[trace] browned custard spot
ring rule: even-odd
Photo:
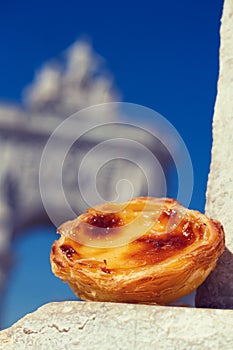
[[[159,221],[162,221],[163,223],[167,223],[167,221],[171,219],[175,219],[177,215],[177,211],[174,209],[164,209],[160,215],[159,217]]]
[[[102,228],[109,228],[118,227],[123,225],[123,220],[117,215],[113,213],[106,213],[108,214],[99,213],[97,212],[96,214],[92,214],[87,217],[86,222],[91,225],[94,226]]]
[[[128,253],[126,258],[146,262],[146,264],[152,264],[160,262],[172,256],[173,254],[183,250],[194,242],[198,235],[195,231],[194,223],[191,221],[186,223],[182,222],[174,231],[167,233],[166,232],[162,235],[150,234],[149,233],[135,240],[132,244],[137,245],[137,249],[132,251]]]
[[[103,272],[107,274],[111,274],[113,272],[111,270],[105,267],[101,267],[102,272]]]
[[[65,254],[68,259],[72,260],[73,256],[76,252],[70,245],[64,244],[60,246],[60,248],[64,254]]]
[[[87,223],[86,224],[90,225],[90,227],[84,227],[85,233],[95,236],[95,237],[108,235],[111,234],[115,234],[118,232],[116,229],[124,225],[122,218],[118,215],[114,213],[109,213],[95,212],[94,214],[92,213],[93,214],[88,213],[83,223],[83,224]]]

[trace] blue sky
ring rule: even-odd
[[[216,90],[218,71],[219,30],[222,7],[222,0],[160,1],[146,1],[141,2],[119,1],[114,3],[109,1],[87,2],[76,1],[62,2],[41,0],[40,2],[24,1],[15,3],[5,2],[1,5],[0,18],[0,41],[1,45],[0,66],[0,100],[20,103],[22,88],[32,81],[35,71],[47,60],[58,55],[78,38],[86,36],[90,39],[96,52],[105,58],[109,69],[115,78],[115,82],[122,95],[123,101],[141,104],[156,110],[168,119],[177,129],[188,147],[193,163],[195,179],[193,199],[190,206],[203,211],[204,207],[206,183],[209,169],[211,142],[211,126]],[[4,325],[8,325],[24,314],[46,301],[74,297],[68,288],[52,276],[49,269],[48,254],[55,235],[53,228],[39,228],[34,233],[34,240],[31,234],[24,235],[24,240],[15,244],[18,267],[12,273],[12,278],[9,286],[5,309]],[[30,266],[30,254],[34,246],[41,246],[41,250],[37,252],[39,260],[41,253],[42,268],[37,265],[38,282],[30,286],[29,279],[33,272]],[[39,281],[43,281],[43,289]]]

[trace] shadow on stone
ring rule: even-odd
[[[217,265],[215,269],[209,276],[206,280],[197,290],[195,301],[196,307],[203,308],[228,309],[233,309],[233,255],[226,247],[222,255],[219,259]]]

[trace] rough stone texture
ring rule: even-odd
[[[129,350],[152,349],[180,350],[185,349],[225,349],[232,350],[233,338],[232,328],[233,320],[233,315],[231,311],[190,309],[186,308],[167,307],[123,304],[80,302],[64,302],[62,303],[51,303],[42,307],[35,312],[26,316],[9,329],[0,332],[0,349],[12,350],[31,349],[37,350],[60,349],[84,349],[88,350],[123,349]]]
[[[213,142],[211,167],[208,181],[206,203],[206,214],[210,217],[220,220],[223,224],[226,235],[226,243],[227,249],[219,260],[217,267],[201,287],[198,289],[196,297],[196,307],[228,308],[233,309],[233,214],[232,208],[233,204],[233,153],[232,149],[233,143],[233,0],[225,0],[221,28],[220,67],[218,86],[218,91],[215,108],[213,123]]]

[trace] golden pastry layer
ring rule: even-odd
[[[224,230],[218,221],[209,219],[198,211],[189,210],[181,206],[176,200],[161,198],[141,197],[122,204],[108,203],[92,208],[74,220],[66,222],[58,228],[58,232],[62,237],[52,245],[51,259],[52,269],[54,274],[70,285],[76,295],[84,300],[166,304],[190,293],[200,285],[214,268],[218,258],[224,250]]]

